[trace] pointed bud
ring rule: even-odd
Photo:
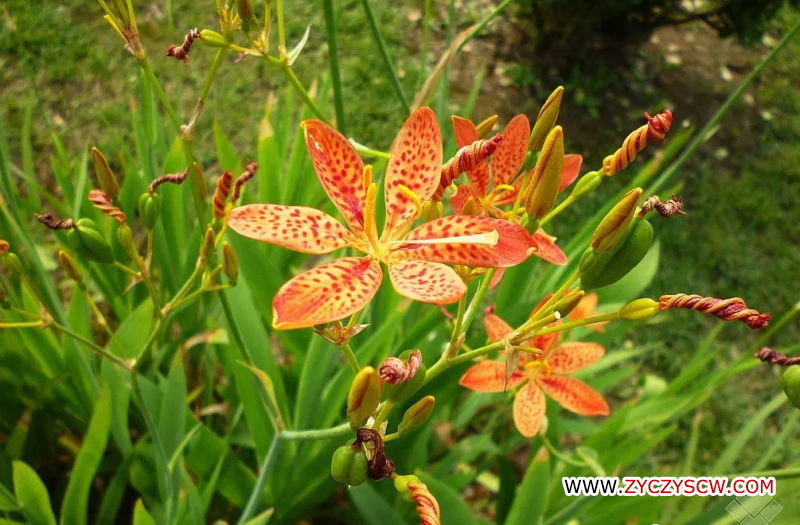
[[[206,261],[210,260],[213,256],[215,252],[215,240],[216,242],[215,234],[212,228],[208,227],[201,246],[201,250],[200,254],[202,259]]]
[[[94,221],[90,219],[84,218],[77,221],[72,229],[68,230],[67,235],[67,240],[73,250],[79,255],[95,262],[110,264],[114,262],[114,257],[110,244],[102,234]]]
[[[252,0],[237,0],[237,8],[240,18],[244,21],[250,21],[254,16],[254,6]]]
[[[548,135],[533,172],[526,208],[529,218],[534,219],[540,219],[554,206],[560,186],[564,154],[563,129],[557,125]]]
[[[229,45],[226,39],[219,33],[215,31],[209,29],[205,29],[200,32],[200,44],[208,47],[221,48],[225,48]]]
[[[105,194],[112,200],[118,197],[120,189],[116,176],[110,168],[105,156],[94,146],[91,151],[92,161],[96,177],[100,187]]]
[[[431,417],[435,403],[435,397],[428,395],[410,407],[404,415],[402,421],[398,427],[398,433],[403,434],[413,431],[423,425]]]
[[[66,276],[77,283],[82,284],[83,280],[82,274],[76,262],[67,252],[60,250],[58,253],[60,264]]]
[[[232,247],[227,242],[223,242],[223,270],[228,279],[231,286],[235,286],[238,282],[239,270],[239,265],[237,257]]]
[[[554,304],[553,309],[554,312],[558,312],[561,318],[568,316],[578,305],[585,296],[585,292],[582,290],[577,290],[562,298]]]
[[[603,179],[603,175],[600,172],[595,171],[589,172],[579,179],[573,190],[571,197],[576,200],[577,200],[594,191],[601,183]]]
[[[540,111],[530,137],[529,144],[531,150],[538,151],[542,148],[546,138],[555,125],[560,111],[564,89],[560,85],[547,99]]]
[[[658,302],[649,298],[641,298],[630,302],[623,307],[619,312],[620,319],[635,321],[643,321],[649,319],[655,315],[661,310]]]
[[[494,115],[489,117],[477,125],[476,129],[479,139],[485,139],[489,134],[493,128],[495,124],[498,119],[498,115]]]
[[[591,243],[593,250],[597,253],[603,253],[611,250],[625,233],[632,221],[636,211],[637,206],[643,192],[642,188],[634,188],[625,195],[612,209],[604,218],[595,230]]]
[[[15,253],[7,253],[3,258],[4,267],[11,273],[21,276],[25,273],[21,263],[19,259]]]
[[[117,240],[126,253],[132,258],[136,259],[138,256],[138,251],[137,251],[131,228],[126,224],[122,224],[117,231]]]
[[[361,428],[369,419],[378,407],[382,393],[382,384],[379,376],[376,370],[370,366],[366,366],[360,370],[354,379],[351,385],[347,400],[347,415],[353,429]]]
[[[441,201],[427,201],[422,207],[421,216],[424,222],[429,222],[437,219],[443,217],[443,205]]]

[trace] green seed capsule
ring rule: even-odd
[[[800,364],[787,367],[783,374],[781,381],[782,387],[790,403],[797,408],[800,409]]]
[[[403,403],[418,391],[422,386],[425,380],[427,370],[425,365],[421,364],[415,375],[409,380],[401,383],[397,385],[385,384],[384,389],[387,395],[387,399],[394,404]],[[407,362],[413,350],[408,350],[400,354],[399,359],[405,362]]]
[[[145,193],[140,198],[138,206],[140,218],[144,227],[148,230],[152,230],[154,227],[160,215],[161,207],[161,199],[159,195],[155,194]]]
[[[331,471],[332,477],[338,482],[353,486],[361,485],[366,480],[368,471],[368,464],[366,456],[360,449],[354,450],[352,446],[346,445],[337,449],[332,456]]]
[[[110,245],[100,232],[96,224],[90,219],[83,218],[76,222],[74,229],[68,230],[67,237],[68,242],[74,251],[84,257],[90,260],[101,263],[110,264],[114,262],[114,256]]]
[[[404,476],[396,476],[393,481],[396,490],[403,498],[406,502],[411,502],[412,500],[408,486],[409,483],[421,483],[420,479],[414,475],[406,475]]]
[[[584,291],[608,286],[620,280],[638,265],[646,255],[651,245],[653,238],[653,227],[647,220],[637,218],[612,250],[608,252],[597,254],[590,248],[585,252],[580,264],[581,272],[581,284]]]

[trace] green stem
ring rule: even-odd
[[[345,436],[353,432],[349,422],[331,428],[293,431],[285,431],[281,433],[282,439],[299,441],[304,440],[320,440],[331,439]]]
[[[411,109],[402,87],[400,80],[388,51],[385,41],[369,4],[369,0],[361,0],[361,4],[370,26],[375,41],[378,46],[385,65],[388,71],[394,89],[398,99],[407,113],[411,113]]]
[[[429,369],[427,371],[424,384],[428,383],[447,369],[453,366],[460,364],[505,348],[505,341],[500,341],[456,356],[448,360],[440,360]]]
[[[139,279],[142,277],[140,273],[122,264],[117,261],[113,261],[113,266],[121,270],[130,276],[134,278]]]
[[[569,206],[576,201],[573,195],[570,195],[560,203],[553,209],[544,216],[539,223],[539,227],[544,225],[551,220]]]
[[[323,4],[328,45],[330,68],[335,102],[336,124],[337,129],[343,134],[346,134],[346,130],[341,73],[338,52],[338,42],[336,16],[335,8],[333,0],[323,0]]]
[[[177,133],[180,134],[182,122],[173,108],[166,93],[154,73],[148,59],[146,58],[138,62],[146,76],[151,83],[158,99],[161,103],[170,120],[175,128]]]
[[[493,11],[477,24],[469,34],[459,46],[457,52],[461,50],[467,43],[484,30],[486,26],[504,11],[514,0],[505,0],[496,7]]]
[[[489,288],[491,281],[497,270],[495,267],[491,269],[487,270],[479,287],[472,299],[472,300],[465,314],[461,331],[466,332],[469,328],[474,320],[481,306],[481,304]]]
[[[465,315],[466,305],[466,293],[460,299],[458,305],[457,315],[455,319],[450,341],[442,357],[444,359],[448,359],[457,354],[460,348],[458,341],[462,333],[462,328]]]
[[[39,327],[43,327],[44,325],[43,321],[39,320],[41,321],[21,322],[0,323],[0,329],[11,329],[20,328]]]
[[[571,288],[572,284],[580,278],[580,271],[575,271],[556,291],[531,319],[534,320],[549,313],[549,309]]]
[[[276,3],[277,20],[278,30],[278,41],[281,48],[285,49],[286,43],[285,30],[284,13],[283,4],[283,0],[277,0]]]
[[[214,81],[217,73],[221,65],[225,53],[225,49],[219,49],[216,54],[210,70],[203,87],[200,97],[200,101],[201,105],[204,105]]]
[[[283,67],[284,72],[292,85],[302,98],[304,102],[319,119],[328,124],[328,120],[324,114],[316,104],[288,64],[284,64]]]
[[[391,411],[395,405],[391,401],[387,400],[382,405],[377,417],[376,417],[372,426],[373,429],[379,429],[383,423],[388,417]]]
[[[352,370],[356,375],[361,370],[356,357],[354,353],[349,344],[346,342],[339,346],[344,354]]]
[[[281,433],[276,433],[273,438],[267,454],[260,468],[260,471],[253,489],[246,505],[237,523],[241,525],[247,522],[256,511],[262,498],[268,475],[271,473],[279,456],[283,439]]]
[[[132,369],[129,363],[109,353],[103,348],[92,341],[88,339],[60,324],[55,322],[50,322],[48,327],[72,338],[82,343],[99,356],[106,359],[127,370]]]
[[[591,317],[554,326],[546,327],[536,331],[535,335],[545,335],[551,333],[567,330],[578,327],[597,323],[615,320],[619,320],[619,312],[613,312],[605,314]]]

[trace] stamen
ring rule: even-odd
[[[397,186],[399,190],[415,204],[416,208],[415,219],[421,215],[422,209],[422,204],[418,196],[412,190],[401,184]]]
[[[372,165],[365,165],[362,172],[362,186],[364,191],[368,191],[369,187],[372,182],[372,174],[373,170]]]

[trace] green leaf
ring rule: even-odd
[[[93,481],[106,449],[111,423],[111,396],[109,387],[104,385],[97,403],[84,440],[72,471],[66,493],[61,510],[61,525],[87,524],[87,513],[89,495]]]
[[[19,509],[20,505],[17,501],[13,493],[6,488],[1,482],[0,485],[0,511],[14,511]]]
[[[138,499],[135,504],[133,518],[133,525],[156,525],[156,523],[150,514],[145,507],[141,499]]]
[[[115,333],[115,341],[111,341],[107,349],[112,353],[128,359],[135,358],[139,353],[147,340],[152,329],[153,319],[153,305],[149,298],[132,311],[130,316],[124,320]]]
[[[28,522],[32,525],[56,525],[56,519],[52,509],[48,492],[43,482],[31,467],[20,461],[13,461],[13,478],[16,498],[22,507],[22,512]]]
[[[531,462],[521,484],[517,489],[514,501],[505,524],[510,525],[537,525],[542,523],[546,511],[550,481],[550,457],[543,448]]]
[[[185,433],[187,388],[186,378],[183,367],[182,356],[179,352],[173,362],[165,387],[164,394],[161,400],[161,408],[159,412],[158,431],[168,458],[175,452],[183,439]]]
[[[349,495],[361,515],[367,524],[372,525],[403,525],[406,523],[376,489],[372,483],[367,482],[359,486],[353,487],[349,490]]]
[[[274,513],[274,509],[267,509],[267,510],[245,522],[243,525],[266,525],[271,519],[271,518]]]

